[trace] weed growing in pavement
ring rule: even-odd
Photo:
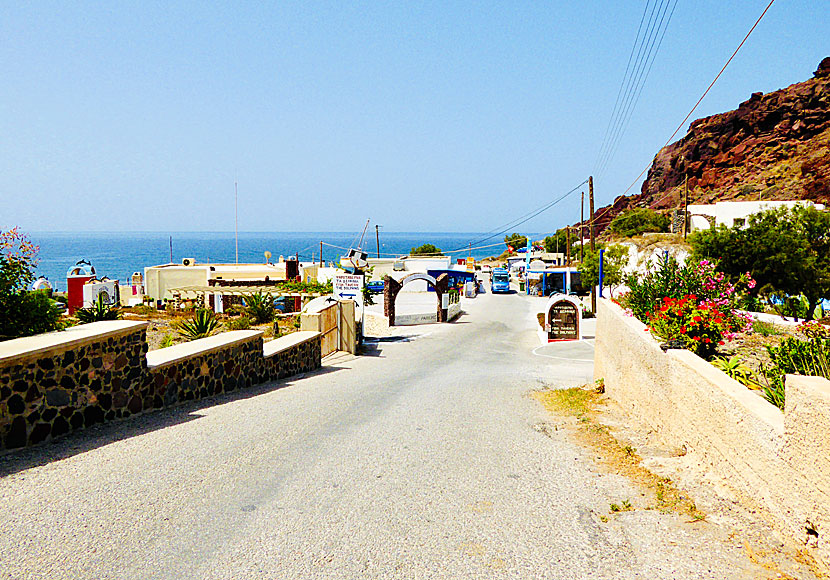
[[[602,403],[602,395],[596,391],[593,384],[584,388],[554,389],[533,392],[532,396],[542,403],[544,407],[554,414],[560,416],[572,417],[577,420],[565,427],[578,441],[588,448],[613,472],[627,477],[639,484],[653,495],[653,504],[646,509],[655,509],[665,513],[676,513],[689,516],[691,521],[699,521],[705,519],[705,514],[667,478],[658,476],[644,467],[641,458],[632,446],[621,442],[611,433],[609,428],[597,421],[597,409]],[[627,501],[617,505],[620,511],[628,511],[635,508]]]

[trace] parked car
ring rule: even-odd
[[[492,272],[492,268],[490,265],[486,264],[484,265],[482,265],[481,269],[482,273],[490,273]]]
[[[384,282],[381,280],[377,280],[375,281],[371,281],[366,284],[367,289],[371,292],[375,294],[382,293],[384,289]]]

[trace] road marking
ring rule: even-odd
[[[593,363],[595,361],[592,359],[581,359],[561,357],[539,353],[536,351],[550,345],[540,345],[532,350],[532,354],[542,357],[555,359],[560,360],[578,362],[589,362]],[[581,342],[586,342],[584,341],[578,341]]]

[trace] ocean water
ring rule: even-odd
[[[173,261],[179,263],[184,258],[195,258],[197,262],[235,263],[235,237],[233,232],[97,232],[84,233],[74,232],[30,233],[31,240],[40,248],[37,275],[46,276],[56,290],[66,291],[66,272],[78,261],[83,259],[92,263],[99,277],[107,276],[125,283],[134,272],[141,272],[146,267],[170,262],[170,237],[172,236]],[[353,232],[239,232],[239,262],[264,262],[264,251],[271,251],[271,261],[276,261],[280,255],[289,256],[299,254],[301,261],[320,260],[320,241],[324,241],[323,254],[324,260],[337,262],[346,249],[357,246],[359,236]],[[434,233],[412,232],[392,233],[381,231],[380,236],[380,252],[382,257],[409,253],[411,248],[426,243],[432,243],[446,252],[465,248],[484,237],[481,233]],[[471,255],[477,259],[500,254],[505,248],[501,235],[480,243]],[[362,247],[372,258],[378,254],[374,231],[367,231]],[[465,250],[452,256],[466,257],[470,251]]]

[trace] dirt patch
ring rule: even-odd
[[[665,513],[672,512],[687,516],[691,522],[703,520],[705,515],[686,494],[682,493],[669,478],[657,476],[642,465],[642,459],[631,445],[620,442],[611,432],[610,428],[597,420],[597,408],[603,404],[603,395],[595,389],[571,388],[572,389],[538,391],[532,395],[554,414],[572,419],[563,423],[570,434],[583,445],[594,451],[598,461],[612,472],[625,476],[642,487],[647,494],[646,509],[655,509]],[[634,509],[628,501],[623,501],[619,504],[610,504],[609,509],[613,513]]]
[[[769,571],[769,578],[791,580],[828,578],[805,548],[783,543],[766,523],[760,520],[751,508],[744,507],[722,482],[712,479],[699,459],[686,454],[686,448],[667,449],[659,443],[659,435],[653,432],[645,432],[632,424],[630,418],[606,396],[601,382],[597,385],[566,389],[548,389],[531,393],[549,412],[560,420],[556,425],[546,424],[535,429],[552,437],[559,428],[589,452],[599,467],[603,467],[610,473],[621,475],[636,483],[643,493],[643,498],[626,499],[610,504],[608,514],[599,516],[603,523],[623,512],[645,509],[682,515],[690,525],[705,519],[728,530],[728,539],[743,550],[749,560]]]

